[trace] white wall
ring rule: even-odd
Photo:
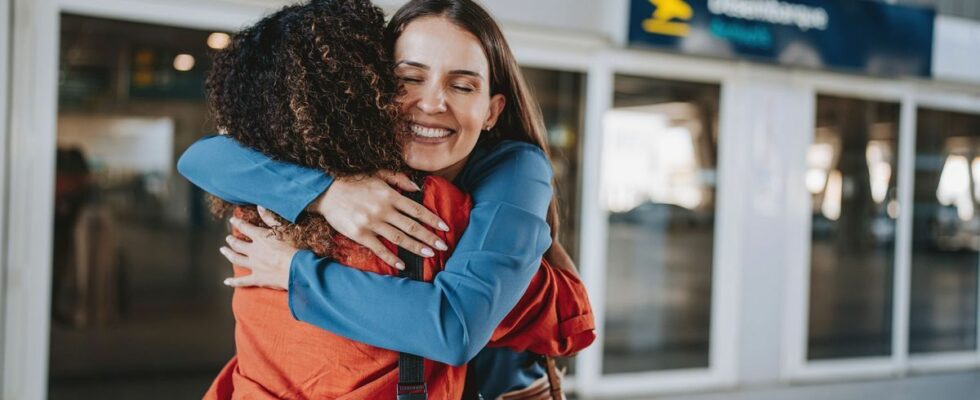
[[[721,140],[733,142],[724,147],[730,152],[721,156],[729,159],[726,165],[732,169],[723,173],[728,185],[738,186],[727,193],[738,198],[727,200],[738,205],[730,209],[740,232],[736,237],[738,287],[737,378],[740,385],[754,386],[775,384],[779,381],[783,362],[782,343],[786,328],[785,320],[787,267],[800,261],[795,258],[801,250],[797,244],[807,239],[807,233],[797,221],[809,215],[799,196],[805,166],[802,162],[813,131],[813,99],[810,91],[793,83],[785,73],[760,71],[743,65],[723,87],[722,124],[726,129]]]
[[[626,34],[626,13],[628,9],[629,0],[477,0],[487,8],[490,12],[505,28],[525,29],[547,31],[556,34],[566,33],[574,35],[588,35],[612,41],[621,40]],[[403,0],[374,0],[375,3],[383,7],[389,13],[407,2]]]
[[[976,67],[980,59],[980,22],[963,18],[944,16],[938,16],[935,25],[933,52],[933,74],[937,79],[953,81],[980,83],[980,68]]]
[[[7,149],[8,125],[7,115],[9,95],[8,76],[10,60],[9,53],[9,40],[12,27],[10,20],[10,0],[0,0],[0,178],[6,176]],[[5,248],[6,242],[6,184],[0,184],[0,260],[5,258],[6,252]],[[5,308],[5,297],[0,295],[0,394],[4,393],[3,370],[4,338]],[[6,279],[6,269],[4,264],[0,261],[0,293],[4,291]]]
[[[9,129],[6,143],[8,148],[5,154],[7,191],[5,221],[4,271],[6,275],[2,293],[4,297],[3,391],[0,395],[3,399],[28,399],[43,398],[46,390],[50,288],[51,231],[52,227],[51,213],[36,210],[51,210],[53,206],[54,144],[54,122],[57,88],[57,17],[50,0],[9,0],[12,5],[12,45],[9,52],[11,61],[6,65],[12,73],[8,91],[11,100],[9,110]],[[34,34],[49,29],[49,35]]]

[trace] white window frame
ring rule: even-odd
[[[971,370],[980,368],[980,319],[978,319],[977,334],[977,348],[973,351],[961,351],[914,354],[906,354],[905,373],[920,373]],[[961,93],[951,93],[930,87],[916,91],[908,100],[908,107],[912,112],[912,120],[915,121],[915,117],[920,109],[925,108],[934,110],[965,113],[980,116],[980,90],[976,90],[973,94]],[[904,256],[907,260],[909,276],[911,269],[911,237],[908,237]],[[915,154],[914,141],[916,132],[912,132],[911,140],[908,158],[912,159]],[[902,282],[908,286],[903,290],[907,296],[911,295],[911,281]],[[980,272],[978,276],[977,304],[980,304]],[[907,231],[910,236],[912,229],[911,212],[910,211]],[[906,299],[905,320],[907,321],[910,310],[907,306],[910,300]],[[913,165],[909,163],[910,181],[914,176]],[[908,192],[908,204],[912,204],[912,190]],[[976,265],[980,269],[980,256]],[[905,343],[909,342],[906,335]]]
[[[790,244],[800,250],[794,252],[787,284],[787,306],[784,310],[783,353],[782,379],[787,382],[819,382],[904,376],[909,373],[966,370],[980,368],[980,351],[957,352],[909,356],[908,345],[911,279],[911,245],[917,112],[920,106],[943,110],[967,112],[980,115],[980,99],[968,90],[977,90],[977,86],[965,85],[967,91],[944,83],[909,79],[901,81],[806,71],[793,72],[795,80],[809,89],[815,105],[817,96],[822,94],[877,101],[896,103],[900,105],[898,179],[898,199],[902,209],[897,220],[893,289],[892,350],[889,356],[855,358],[835,360],[806,360],[809,314],[811,230],[811,198],[802,184],[795,188],[798,201],[790,205],[800,214],[798,230],[791,235],[795,238]],[[813,137],[812,131],[807,138],[808,143],[812,143]],[[802,159],[799,168],[806,169]]]
[[[0,0],[0,41],[0,183],[0,223],[0,260],[5,257],[6,233],[6,195],[7,191],[6,180],[8,150],[7,145],[7,139],[9,130],[8,121],[8,116],[10,93],[9,83],[11,58],[9,44],[13,29],[10,0]],[[4,350],[3,336],[5,321],[5,301],[4,296],[0,295],[0,360],[3,360]],[[0,261],[0,293],[5,286],[6,269]],[[0,397],[4,392],[4,379],[0,378]],[[3,373],[3,363],[0,361],[0,377]]]
[[[5,168],[9,178],[3,187],[8,193],[4,223],[5,229],[3,262],[4,268],[3,295],[2,374],[0,398],[15,400],[47,398],[51,280],[52,216],[54,181],[59,55],[60,15],[66,13],[200,29],[236,30],[259,17],[273,7],[283,5],[286,1],[252,2],[173,0],[0,0],[0,6],[13,5],[13,20],[11,57],[16,63],[7,63],[5,43],[0,45],[1,73],[8,64],[11,69],[9,128],[4,130],[8,137]]]
[[[712,281],[711,322],[709,364],[707,368],[611,374],[602,374],[606,289],[606,246],[609,216],[599,207],[599,195],[603,129],[602,122],[605,113],[612,108],[615,75],[620,74],[661,79],[716,84],[721,87],[720,112],[724,114],[726,106],[725,85],[731,77],[729,72],[734,63],[633,50],[604,48],[593,53],[589,61],[582,169],[580,243],[580,268],[591,299],[597,327],[597,341],[578,355],[576,365],[575,388],[585,398],[659,394],[714,390],[734,387],[736,383],[736,353],[738,293],[738,270],[736,241],[738,225],[732,212],[734,196],[730,192],[736,189],[726,178],[735,168],[729,155],[731,146],[736,142],[727,137],[734,133],[727,126],[724,118],[719,119],[718,169],[719,173],[717,194]]]

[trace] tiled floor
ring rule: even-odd
[[[159,376],[146,378],[130,377],[122,377],[113,379],[77,380],[60,381],[52,384],[49,389],[49,400],[77,400],[90,399],[109,400],[114,399],[167,400],[200,399],[207,389],[216,373],[201,374],[182,376]]]
[[[914,376],[901,379],[827,384],[817,384],[771,388],[745,389],[735,391],[703,394],[654,397],[649,399],[668,400],[975,400],[980,399],[980,371]]]

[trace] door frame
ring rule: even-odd
[[[817,96],[821,94],[895,103],[900,105],[897,177],[898,181],[898,198],[901,209],[896,226],[892,289],[892,346],[891,355],[834,360],[806,360],[809,314],[811,231],[811,198],[803,185],[798,185],[796,198],[806,199],[794,205],[802,223],[793,235],[794,241],[802,250],[795,253],[786,285],[787,305],[784,316],[782,379],[786,382],[825,382],[841,380],[898,377],[917,372],[934,372],[963,370],[980,368],[980,346],[974,351],[919,355],[910,355],[908,351],[911,286],[911,248],[917,112],[921,105],[931,108],[980,114],[980,87],[971,84],[955,85],[949,83],[915,79],[892,80],[809,71],[796,71],[793,78],[809,90],[815,105]],[[812,143],[813,135],[810,131],[806,143]]]
[[[732,195],[737,188],[728,177],[739,175],[732,151],[738,139],[731,136],[738,133],[732,128],[738,117],[725,115],[731,99],[726,94],[726,87],[733,78],[730,72],[738,62],[700,59],[658,52],[603,48],[592,54],[588,69],[585,131],[581,196],[580,268],[591,299],[597,327],[597,341],[578,355],[575,381],[577,390],[584,398],[660,394],[715,390],[735,387],[736,381],[739,277],[737,238],[739,226],[735,212],[737,197]],[[720,103],[718,155],[718,178],[712,273],[711,325],[708,367],[677,370],[608,374],[602,373],[606,298],[608,214],[601,210],[599,199],[604,114],[612,108],[615,78],[617,74],[720,85]]]
[[[0,19],[2,27],[0,31],[0,139],[0,180],[0,220],[0,259],[3,259],[6,252],[6,226],[7,216],[6,212],[7,186],[7,162],[9,155],[7,141],[9,126],[8,112],[10,105],[10,91],[9,84],[11,59],[10,54],[10,46],[13,29],[11,10],[13,5],[10,0],[0,0]],[[3,360],[5,347],[2,339],[5,328],[5,306],[6,302],[4,296],[0,296],[0,360]],[[0,289],[5,288],[7,272],[0,261]],[[5,366],[0,361],[0,397],[4,392],[3,371]]]
[[[9,195],[0,197],[6,202],[3,215],[4,239],[2,294],[3,300],[1,398],[14,400],[47,398],[53,219],[52,210],[54,186],[59,56],[60,16],[65,13],[200,29],[236,30],[259,17],[273,7],[287,3],[279,0],[266,4],[223,1],[165,0],[0,0],[0,18],[12,9],[10,58],[21,62],[7,62],[6,40],[0,40],[0,73],[11,67],[9,99],[24,99],[10,102],[5,147],[6,162],[2,167],[7,174],[4,189]],[[5,114],[0,112],[1,123]]]

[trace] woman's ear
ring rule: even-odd
[[[506,105],[506,97],[502,94],[496,94],[490,98],[489,113],[484,125],[484,130],[489,130],[496,124],[499,117],[503,111]]]

